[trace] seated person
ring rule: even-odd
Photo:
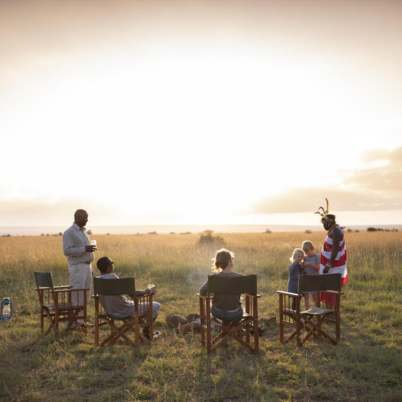
[[[104,296],[100,295],[100,300],[103,307],[107,314],[113,317],[124,318],[133,316],[135,311],[134,306],[134,301],[122,295],[110,295]],[[119,276],[113,272],[113,261],[108,257],[102,257],[97,262],[97,267],[101,274],[97,278],[108,279],[119,279]],[[154,301],[152,304],[152,310],[153,320],[155,320],[160,309],[160,304]],[[143,291],[136,291],[136,296],[140,297],[150,293],[155,294],[155,289],[147,289]],[[139,311],[139,316],[144,316],[146,312],[146,303],[139,303],[138,307]],[[150,336],[146,326],[144,329],[144,334],[148,339]]]
[[[215,317],[225,321],[238,321],[243,317],[243,312],[240,300],[240,294],[216,294],[213,299],[212,306],[212,313]],[[234,267],[233,258],[234,260],[234,255],[230,250],[222,249],[217,251],[216,255],[213,261],[212,271],[218,276],[228,278],[242,276],[242,275],[233,271]],[[204,296],[208,294],[208,281],[200,289],[200,295]]]

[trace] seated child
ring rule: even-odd
[[[243,312],[240,300],[240,294],[226,294],[214,296],[212,303],[212,309],[211,311],[214,316],[225,321],[238,321],[243,317]],[[212,271],[217,275],[229,278],[238,276],[242,276],[242,275],[233,271],[234,267],[234,255],[230,250],[222,249],[217,251],[216,255],[213,261]],[[200,295],[207,295],[208,291],[208,281],[200,289]]]
[[[101,303],[107,314],[113,316],[121,318],[132,316],[134,313],[134,301],[122,295],[111,296],[100,296]],[[113,272],[113,261],[108,257],[102,257],[97,262],[97,267],[101,274],[97,277],[110,280],[115,279],[119,279],[119,276]],[[160,304],[154,301],[152,304],[152,308],[153,320],[155,320],[160,309]],[[147,289],[144,291],[136,291],[136,296],[142,296],[150,293],[155,294],[155,289]],[[140,302],[138,307],[140,316],[144,316],[146,312],[145,309],[146,305]],[[148,339],[150,336],[146,326],[144,329],[144,334]]]
[[[307,240],[302,242],[302,248],[304,252],[304,263],[303,261],[304,274],[309,275],[318,275],[320,266],[320,256],[314,252],[314,247],[311,241]],[[310,302],[311,297],[315,305],[319,307],[320,303],[319,292],[310,292],[305,295],[306,304],[306,308],[309,308]]]

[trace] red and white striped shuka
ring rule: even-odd
[[[342,239],[339,244],[339,249],[337,254],[328,273],[334,274],[335,273],[341,273],[341,284],[344,285],[348,282],[347,261],[347,254],[343,230],[339,228],[342,233]],[[320,255],[320,274],[322,274],[326,264],[328,264],[330,261],[333,245],[333,239],[327,235],[324,242]]]

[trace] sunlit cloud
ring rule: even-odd
[[[324,198],[328,197],[336,210],[343,211],[359,211],[392,210],[402,209],[402,147],[390,151],[381,149],[371,151],[365,155],[364,160],[369,163],[379,161],[385,162],[380,166],[367,168],[355,171],[349,175],[342,178],[342,182],[336,186],[299,187],[282,193],[274,197],[266,198],[255,205],[255,212],[262,213],[278,213],[309,212],[321,203]]]

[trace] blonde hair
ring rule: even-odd
[[[223,270],[231,263],[234,258],[234,253],[231,251],[224,248],[222,248],[216,252],[215,258],[212,259],[212,268],[211,268],[213,272],[220,272]]]
[[[314,247],[313,243],[309,240],[306,240],[302,242],[302,248],[304,252],[306,252],[311,249],[314,249]]]
[[[291,263],[294,263],[295,262],[295,258],[297,254],[299,254],[303,257],[304,257],[304,253],[303,249],[299,248],[295,248],[293,251],[291,256],[289,260],[290,260]]]

